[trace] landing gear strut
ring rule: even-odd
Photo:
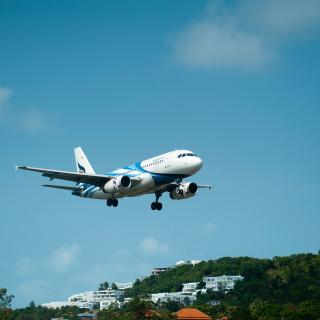
[[[162,203],[158,201],[162,194],[161,193],[157,193],[155,194],[156,196],[156,201],[151,203],[151,208],[152,210],[156,210],[160,211],[162,208]]]
[[[110,206],[117,207],[118,205],[118,199],[107,199],[107,206],[112,207]]]

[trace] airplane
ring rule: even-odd
[[[50,181],[57,179],[76,182],[76,186],[70,186],[50,184],[45,184],[42,186],[47,187],[71,191],[72,195],[84,198],[99,199],[106,200],[107,207],[118,207],[118,199],[126,197],[131,197],[154,193],[156,198],[151,204],[151,209],[160,211],[162,208],[162,203],[158,201],[164,192],[168,192],[171,199],[176,200],[187,199],[193,197],[197,194],[199,188],[206,188],[211,189],[211,185],[199,185],[193,182],[185,182],[181,179],[191,176],[200,170],[203,164],[202,159],[191,151],[187,150],[174,150],[133,164],[113,171],[105,175],[101,174],[96,174],[81,147],[74,148],[77,172],[73,172],[38,168],[26,166],[16,166],[16,169],[28,170],[42,173],[42,176],[50,178]]]

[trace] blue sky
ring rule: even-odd
[[[152,267],[171,265],[182,259],[212,259],[224,256],[241,256],[270,257],[301,252],[319,252],[320,199],[319,189],[320,137],[319,119],[320,84],[320,6],[318,1],[247,1],[0,1],[0,72],[1,210],[1,233],[0,285],[15,295],[14,306],[21,307],[33,300],[37,303],[66,299],[71,293],[95,289],[101,281],[130,281],[149,273]],[[104,202],[73,197],[67,192],[41,188],[46,179],[34,173],[14,171],[14,164],[28,165],[75,171],[73,147],[82,146],[96,171],[102,173],[177,148],[191,149],[204,159],[204,167],[191,181],[214,184],[214,191],[201,190],[197,197],[184,201],[171,201],[166,194],[162,200],[164,207],[160,214],[150,211],[151,195],[121,201],[117,209],[107,208]]]

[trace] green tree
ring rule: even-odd
[[[117,285],[113,282],[111,286],[112,290],[118,290],[118,289]]]
[[[181,303],[176,301],[170,300],[161,304],[161,307],[168,311],[172,313],[177,311],[184,307],[185,306]]]
[[[126,303],[123,307],[123,311],[129,314],[132,319],[135,320],[141,320],[146,319],[147,312],[154,309],[154,305],[151,301],[147,300],[143,300],[138,297],[134,297],[130,302]]]
[[[109,283],[107,282],[102,282],[104,283],[100,283],[98,290],[107,290],[109,287]]]
[[[123,313],[116,303],[112,303],[108,308],[102,310],[97,313],[97,320],[108,320],[112,319],[114,320],[123,319],[124,317]]]
[[[11,302],[14,297],[14,295],[7,295],[7,289],[3,288],[0,288],[0,309],[6,309],[11,307]]]

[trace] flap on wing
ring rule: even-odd
[[[45,184],[41,186],[52,188],[67,190],[72,191],[81,192],[83,189],[79,187],[66,186],[56,185],[49,185]]]

